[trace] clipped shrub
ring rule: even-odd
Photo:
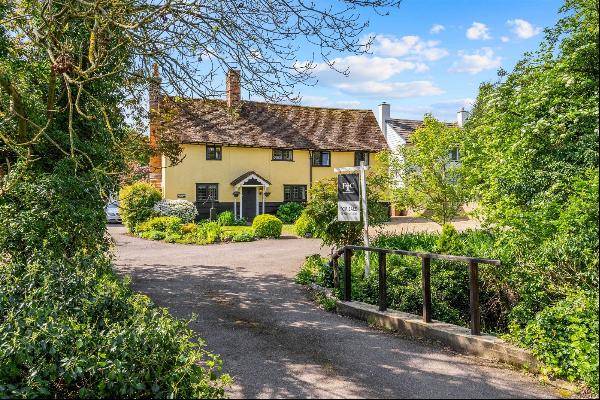
[[[204,222],[199,224],[197,228],[197,233],[196,235],[198,244],[210,244],[216,242],[220,237],[221,232],[221,228],[218,222]]]
[[[120,215],[124,224],[127,228],[129,232],[136,232],[137,225],[156,215],[154,208],[155,203],[161,200],[162,196],[159,190],[150,184],[143,182],[138,182],[124,187],[119,191],[119,209]]]
[[[305,207],[301,204],[296,202],[287,202],[279,206],[277,212],[277,216],[283,223],[288,224],[292,224],[296,222],[296,221],[301,215]]]
[[[544,362],[543,372],[552,375],[566,378],[571,381],[578,379],[583,380],[598,394],[599,376],[599,320],[598,315],[599,305],[598,293],[586,292],[582,291],[571,295],[538,313],[522,330],[512,325],[512,336],[519,339],[521,344],[530,349],[534,355]]]
[[[272,215],[267,214],[263,214],[255,217],[253,221],[252,228],[256,236],[260,238],[268,238],[266,237],[276,238],[280,237],[283,225],[282,221],[276,217]]]
[[[160,216],[169,216],[176,217],[180,218],[183,223],[189,223],[193,221],[196,217],[198,213],[195,204],[187,200],[181,199],[176,200],[163,200],[156,203],[153,208]]]
[[[148,220],[138,226],[138,232],[159,231],[171,234],[176,233],[181,235],[182,222],[180,218],[172,216],[170,217],[155,217]]]
[[[304,213],[296,220],[294,225],[294,229],[297,235],[301,237],[310,237],[314,236],[314,225],[310,217]]]
[[[217,215],[217,222],[222,226],[231,226],[235,224],[235,218],[233,212],[229,211],[225,211]]]

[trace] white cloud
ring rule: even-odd
[[[495,56],[494,52],[490,47],[486,47],[474,53],[470,54],[461,51],[458,53],[459,57],[458,61],[454,62],[449,71],[452,72],[467,72],[471,74],[475,74],[484,70],[493,69],[500,67],[502,59],[500,56]]]
[[[507,24],[512,27],[512,31],[520,38],[524,39],[528,39],[539,34],[541,31],[541,27],[535,27],[529,22],[525,20],[521,19],[515,19],[513,20],[508,20]]]
[[[374,97],[401,98],[429,96],[441,95],[445,92],[436,86],[430,81],[391,82],[364,81],[352,84],[346,83],[335,85],[339,90],[350,94]]]
[[[501,36],[500,40],[504,43],[510,42],[508,41],[510,40],[509,37],[505,36]]]
[[[489,28],[485,24],[478,22],[473,22],[472,27],[468,28],[466,33],[466,37],[471,40],[482,40],[491,39],[491,36],[489,34]]]
[[[330,103],[328,102],[329,98],[327,97],[320,96],[304,95],[301,100],[301,104],[307,106],[325,106]]]
[[[432,34],[437,34],[445,30],[445,26],[440,24],[435,24],[431,27],[430,32]]]
[[[409,60],[436,61],[450,54],[446,49],[439,47],[440,42],[431,40],[426,41],[417,36],[412,35],[399,38],[392,35],[376,35],[374,38],[373,53],[384,56],[395,57],[404,57]]]
[[[313,71],[320,81],[330,82],[371,80],[380,81],[386,80],[404,71],[411,70],[417,72],[422,72],[428,70],[428,66],[419,62],[407,61],[399,60],[395,58],[371,57],[363,55],[358,55],[333,59],[334,67],[339,71],[343,71],[348,70],[349,75],[345,76],[334,70],[326,63],[317,63]]]
[[[356,100],[337,100],[335,104],[341,107],[348,108],[354,108],[358,107],[361,103],[360,101]]]
[[[462,108],[468,109],[472,108],[472,107],[475,102],[475,98],[460,98],[456,99],[450,99],[441,101],[431,104],[432,108],[439,112],[449,113],[454,112],[454,113],[458,111]]]

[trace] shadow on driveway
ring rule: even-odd
[[[551,388],[541,386],[530,377],[475,358],[460,356],[433,345],[374,330],[362,323],[320,310],[307,298],[305,289],[293,283],[291,278],[306,255],[319,251],[318,242],[304,239],[279,241],[275,240],[210,246],[189,246],[152,242],[124,236],[122,228],[109,228],[117,244],[116,271],[132,276],[133,288],[150,296],[157,305],[168,308],[176,317],[189,318],[193,312],[199,317],[190,325],[207,343],[208,349],[223,356],[225,370],[236,379],[229,393],[230,397],[257,398],[307,397],[336,398],[368,397],[387,398],[472,398],[553,397]]]

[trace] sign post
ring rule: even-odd
[[[360,161],[360,172],[361,194],[361,202],[363,218],[363,239],[365,247],[369,247],[368,222],[368,210],[367,206],[366,185],[366,175],[365,173],[367,168],[364,161]],[[365,278],[368,278],[370,271],[370,261],[369,252],[365,250]]]
[[[366,192],[366,176],[365,172],[369,167],[364,165],[364,161],[361,161],[361,166],[357,167],[351,167],[335,168],[335,172],[340,174],[338,177],[338,221],[350,221],[359,222],[361,218],[359,214],[362,207],[363,226],[364,224],[363,235],[364,247],[369,247],[368,224],[368,214]],[[370,273],[370,260],[368,252],[365,250],[365,277],[368,277]],[[356,172],[359,173],[357,177]]]

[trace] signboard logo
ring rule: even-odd
[[[360,221],[360,212],[359,179],[358,175],[354,174],[340,174],[338,177],[338,221]]]

